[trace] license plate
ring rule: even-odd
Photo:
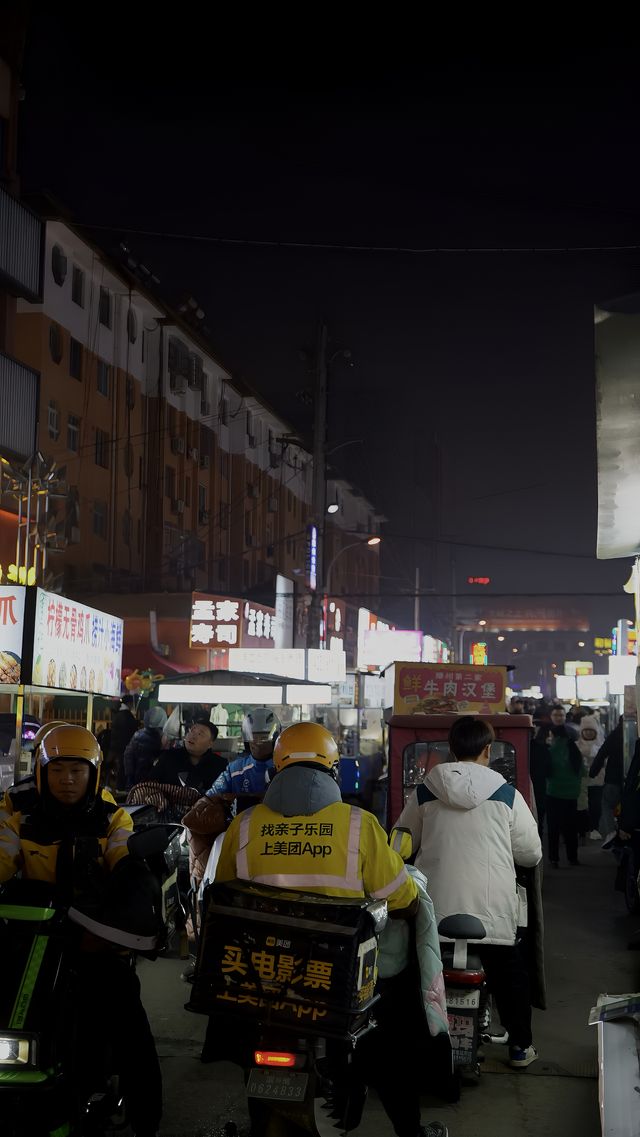
[[[446,991],[446,997],[447,1007],[455,1009],[475,1009],[479,1007],[480,997],[480,993],[478,990],[468,991]]]
[[[304,1100],[308,1082],[308,1074],[287,1070],[263,1068],[253,1068],[250,1073],[246,1091],[248,1097],[272,1100],[300,1102]]]

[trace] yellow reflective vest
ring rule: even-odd
[[[0,822],[0,883],[8,880],[20,870],[25,879],[38,880],[54,883],[56,879],[56,869],[59,841],[49,839],[40,842],[34,827],[28,826],[23,829],[24,816],[20,811],[4,815]],[[97,837],[101,850],[101,854],[108,869],[112,870],[117,862],[128,854],[127,841],[133,830],[132,817],[123,808],[114,808],[106,820],[104,834]],[[102,799],[110,806],[115,804],[110,792],[102,790]]]
[[[417,895],[416,885],[410,877],[400,856],[389,847],[386,835],[373,814],[342,802],[336,802],[311,815],[287,816],[275,812],[263,803],[243,812],[235,818],[226,833],[216,872],[216,881],[239,879],[280,888],[289,888],[340,897],[368,897],[386,900],[390,910],[408,907]]]

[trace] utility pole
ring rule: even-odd
[[[414,630],[420,630],[420,569],[417,564],[415,567],[415,580],[414,603]]]
[[[324,321],[319,328],[315,367],[312,506],[312,518],[316,531],[316,589],[312,591],[307,630],[307,647],[319,647],[319,630],[324,583],[326,488],[328,382],[327,353],[328,331]]]

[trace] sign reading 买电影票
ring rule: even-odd
[[[107,696],[120,695],[123,640],[123,621],[116,617],[63,597],[37,589],[33,657],[33,683],[37,686],[90,692]]]
[[[18,684],[21,679],[21,667],[24,621],[25,599],[25,588],[13,584],[8,586],[0,586],[0,684]]]
[[[236,648],[244,645],[248,647],[273,648],[276,628],[275,609],[251,601],[194,592],[192,598],[190,629],[190,648],[217,648],[221,647]]]

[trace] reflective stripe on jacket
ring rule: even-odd
[[[284,816],[261,804],[243,812],[234,820],[226,833],[216,873],[216,880],[223,881],[236,878],[270,886],[344,897],[368,896],[387,900],[390,910],[408,907],[417,895],[416,887],[398,854],[389,848],[386,835],[373,815],[343,802],[336,802],[310,815]]]

